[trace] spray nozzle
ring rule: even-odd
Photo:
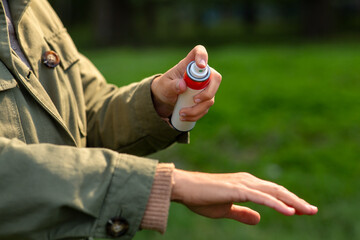
[[[197,63],[193,62],[190,68],[190,71],[191,75],[197,78],[202,78],[206,76],[208,71],[208,68],[207,67],[203,68],[199,68],[196,64]]]

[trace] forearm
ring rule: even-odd
[[[175,142],[187,142],[187,134],[180,133],[170,127],[168,123],[161,118],[157,113],[153,104],[151,92],[151,85],[152,81],[155,76],[144,79],[143,81],[118,88],[114,85],[108,84],[97,70],[84,56],[79,63],[83,65],[82,69],[91,69],[91,71],[87,71],[82,74],[85,102],[87,109],[87,123],[88,127],[87,134],[88,146],[95,147],[105,147],[120,152],[138,155],[146,155],[164,148]]]

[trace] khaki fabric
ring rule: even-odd
[[[4,10],[0,0],[0,189],[0,239],[75,239],[83,237],[107,238],[105,227],[107,221],[114,217],[123,217],[129,222],[130,230],[120,239],[131,239],[137,231],[145,210],[152,184],[157,161],[139,157],[162,149],[181,139],[187,142],[187,134],[180,134],[159,118],[152,104],[150,85],[153,77],[121,88],[106,83],[104,78],[88,59],[79,53],[63,25],[47,1],[43,0],[10,0],[9,5],[13,23],[21,47],[32,69],[27,67],[10,47]],[[54,68],[48,68],[41,61],[42,54],[50,50],[54,51],[61,57],[60,65]]]

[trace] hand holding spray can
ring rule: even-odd
[[[200,68],[196,65],[195,61],[193,61],[187,65],[186,71],[184,75],[184,79],[187,85],[186,91],[178,96],[178,99],[175,105],[171,120],[171,123],[175,129],[184,132],[189,131],[194,127],[196,122],[185,121],[181,121],[180,118],[179,111],[183,108],[187,107],[191,107],[195,105],[193,98],[194,96],[206,88],[207,85],[209,84],[211,72],[210,68],[208,65],[204,68]]]

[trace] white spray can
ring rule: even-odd
[[[189,63],[184,74],[184,79],[187,85],[186,91],[178,96],[178,99],[175,105],[173,113],[171,119],[171,123],[173,127],[179,131],[186,132],[191,130],[195,126],[196,122],[185,121],[181,121],[180,118],[179,112],[182,108],[195,106],[195,103],[193,97],[200,92],[205,89],[208,84],[209,84],[211,72],[210,68],[208,65],[204,68],[200,68],[196,65],[195,61],[191,61],[193,62]]]

